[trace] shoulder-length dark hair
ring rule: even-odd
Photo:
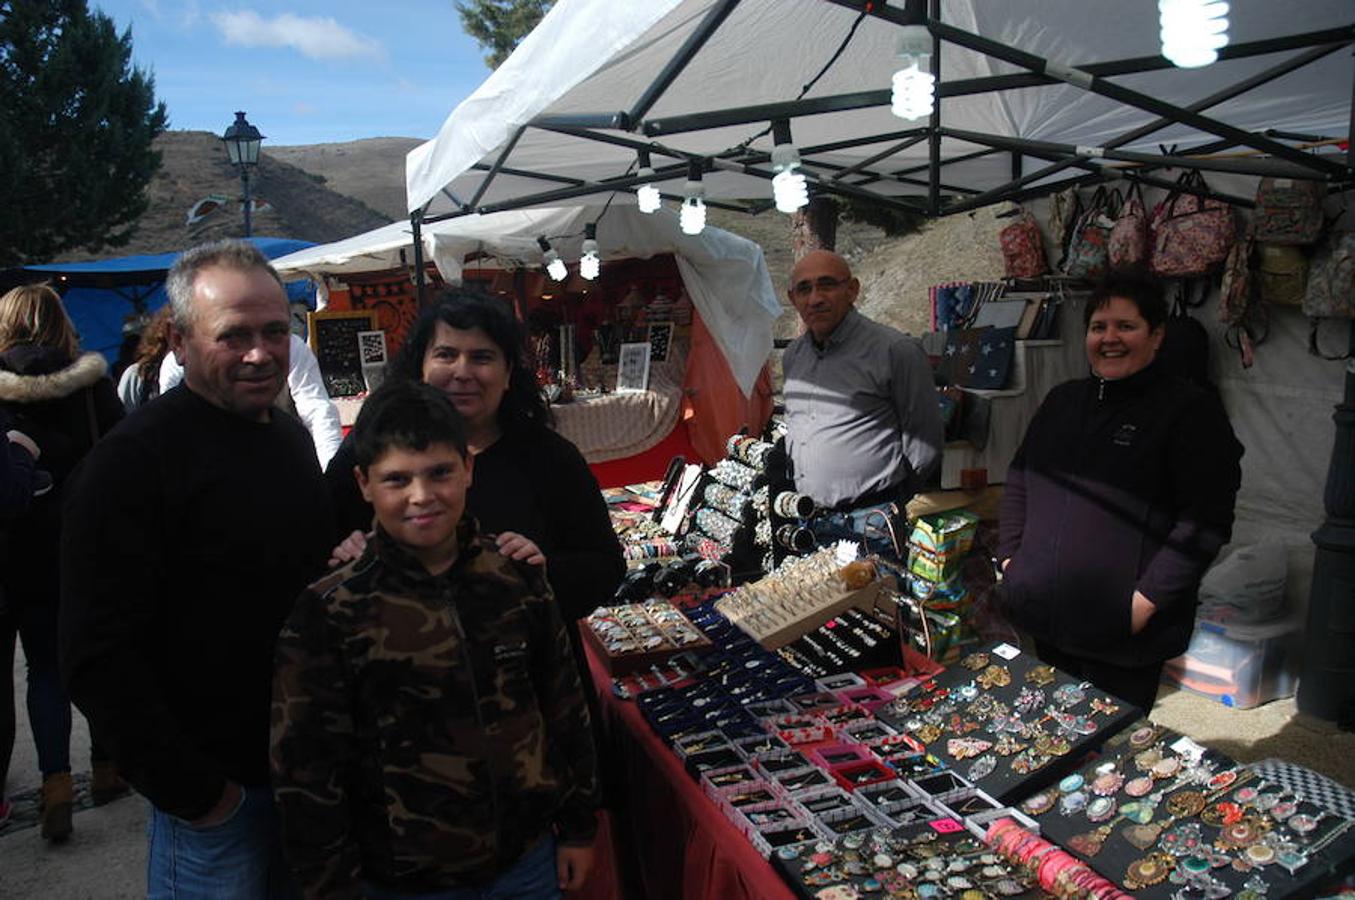
[[[541,395],[534,371],[526,356],[526,331],[506,301],[464,288],[454,287],[441,290],[434,299],[434,304],[421,315],[392,365],[392,377],[422,382],[423,362],[439,321],[457,330],[482,329],[499,348],[509,364],[509,383],[498,412],[498,423],[505,430],[519,431],[552,426],[552,417]]]

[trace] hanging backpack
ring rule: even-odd
[[[1137,269],[1147,266],[1151,249],[1151,238],[1148,215],[1142,197],[1140,185],[1136,182],[1131,182],[1123,205],[1109,235],[1108,254],[1110,269]]]
[[[1256,287],[1261,301],[1271,304],[1298,307],[1303,303],[1308,271],[1308,257],[1303,249],[1294,245],[1263,243],[1258,241],[1254,250]]]
[[[1253,224],[1256,240],[1274,244],[1311,244],[1319,238],[1323,224],[1323,202],[1326,188],[1321,182],[1283,178],[1263,178],[1258,188]]]
[[[1355,319],[1355,231],[1331,232],[1317,250],[1311,262],[1301,310],[1311,319],[1309,352],[1327,359],[1345,359],[1350,353],[1331,355],[1323,353],[1318,346],[1318,329],[1323,319]]]
[[[1150,271],[1161,277],[1197,277],[1214,272],[1227,258],[1236,240],[1236,221],[1233,207],[1224,201],[1207,198],[1185,190],[1205,191],[1209,188],[1199,172],[1187,172],[1178,179],[1178,188],[1168,195],[1155,209],[1152,220],[1153,244],[1150,260]]]
[[[1212,387],[1210,376],[1210,354],[1211,344],[1208,332],[1201,322],[1189,315],[1187,299],[1188,288],[1183,286],[1164,325],[1164,337],[1157,354],[1157,362],[1162,371],[1180,376],[1202,387]]]
[[[1119,205],[1119,192],[1110,193],[1102,187],[1097,189],[1086,209],[1078,220],[1068,250],[1065,271],[1070,277],[1092,280],[1098,278],[1105,273],[1109,265],[1108,248],[1109,236],[1114,225],[1114,215]]]
[[[1014,213],[1016,220],[1001,229],[998,235],[1004,262],[1005,277],[1010,278],[1035,278],[1047,273],[1049,268],[1039,227],[1035,220],[1028,212],[1018,207]]]

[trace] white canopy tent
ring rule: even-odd
[[[753,242],[713,227],[694,237],[679,231],[676,214],[642,215],[633,206],[617,205],[606,208],[583,206],[529,209],[463,217],[429,225],[422,233],[422,253],[433,261],[446,282],[459,282],[466,254],[483,254],[476,266],[508,269],[538,266],[542,254],[536,239],[544,236],[565,259],[578,259],[586,223],[595,222],[604,267],[607,259],[646,258],[665,253],[673,254],[689,296],[723,354],[741,391],[748,396],[772,348],[771,325],[782,310],[775,296],[761,248]],[[395,223],[357,236],[278,258],[273,264],[283,276],[309,276],[315,279],[407,267],[414,237],[409,223]]]
[[[1355,63],[1343,49],[1355,41],[1355,11],[1346,0],[1307,0],[1300,4],[1237,0],[1230,4],[1230,43],[1219,62],[1201,69],[1178,69],[1159,56],[1157,4],[1151,0],[1117,3],[1053,0],[1032,4],[985,0],[897,0],[892,4],[844,0],[649,0],[639,5],[604,0],[559,0],[539,26],[475,93],[454,110],[435,139],[411,151],[407,160],[407,207],[424,221],[631,189],[649,180],[678,197],[690,165],[703,169],[706,197],[757,210],[770,206],[770,122],[788,120],[813,192],[870,198],[935,214],[959,211],[1077,177],[1095,177],[1105,169],[1127,167],[1152,185],[1151,169],[1171,165],[1349,181],[1352,175],[1344,153],[1300,151],[1294,142],[1348,134]],[[896,68],[900,25],[922,21],[933,33],[938,103],[932,118],[908,122],[890,114],[890,79]],[[635,177],[638,149],[651,153],[656,173],[651,179]]]

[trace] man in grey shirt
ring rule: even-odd
[[[787,444],[797,490],[808,495],[827,513],[816,520],[813,527],[820,540],[842,537],[884,536],[906,500],[938,480],[943,444],[943,427],[931,370],[919,343],[893,328],[869,320],[853,308],[861,287],[843,258],[829,251],[812,251],[793,268],[788,294],[807,330],[789,345],[783,357]]]

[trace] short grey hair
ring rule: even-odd
[[[171,307],[171,318],[175,327],[186,333],[190,331],[194,320],[193,296],[197,277],[204,268],[219,266],[239,270],[261,269],[265,271],[285,290],[282,280],[267,257],[251,242],[239,239],[223,239],[199,245],[184,252],[175,261],[168,274],[166,288]]]

